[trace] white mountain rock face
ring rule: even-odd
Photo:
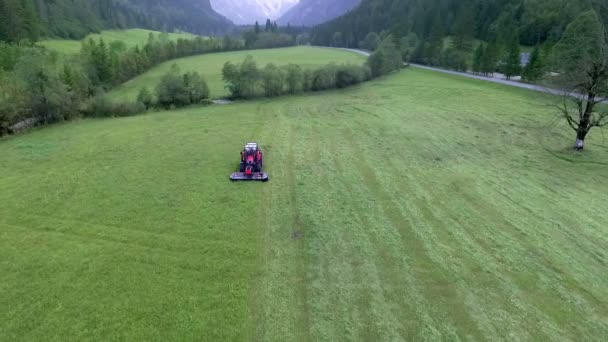
[[[276,20],[300,1],[296,0],[211,0],[211,4],[214,10],[238,25],[252,24],[257,21],[261,24],[265,23],[267,19]]]
[[[294,6],[286,12],[277,20],[279,24],[284,25],[289,24],[297,26],[312,26],[323,23],[340,16],[351,10],[360,4],[362,0],[301,0],[298,4]]]

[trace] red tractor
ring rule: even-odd
[[[241,152],[240,171],[232,174],[230,178],[234,181],[241,180],[245,180],[268,181],[268,175],[262,171],[263,165],[263,153],[258,147],[258,143],[247,143]]]

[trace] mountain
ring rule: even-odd
[[[296,4],[298,3],[298,0],[211,0],[211,5],[214,10],[228,18],[237,25],[243,25],[252,24],[256,22],[263,23],[268,19],[275,20]]]
[[[47,36],[78,39],[83,37],[92,32],[104,29],[118,29],[135,27],[162,30],[181,30],[200,34],[223,33],[232,28],[232,22],[213,11],[209,0],[98,0],[94,1],[86,0],[0,0],[0,40],[11,41],[18,41],[24,39],[35,40],[42,36]]]
[[[397,37],[413,36],[417,39],[427,41],[449,36],[459,36],[470,41],[475,38],[487,41],[499,40],[517,35],[523,45],[533,45],[547,41],[554,42],[558,41],[565,27],[580,13],[591,8],[595,9],[602,17],[605,23],[608,23],[608,5],[606,0],[583,0],[579,1],[565,0],[388,0],[363,0],[360,6],[345,15],[316,27],[312,30],[313,44],[324,45],[337,45],[354,47],[365,38],[368,33],[388,31]]]
[[[361,0],[302,0],[296,5],[279,18],[277,22],[282,25],[290,24],[293,26],[312,26],[323,23],[340,16],[351,10],[361,3]]]

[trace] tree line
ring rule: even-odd
[[[402,52],[404,60],[417,63],[463,71],[471,70],[480,74],[503,73],[509,78],[520,75],[531,83],[538,80],[543,68],[552,67],[551,50],[560,40],[567,25],[586,10],[593,9],[598,13],[601,21],[608,24],[608,2],[597,0],[588,0],[575,2],[566,0],[432,0],[425,1],[404,0],[364,0],[358,8],[342,17],[312,29],[312,43],[319,45],[361,48],[373,51],[384,37],[392,35]],[[522,70],[521,45],[537,47],[529,58],[535,63],[526,70]]]
[[[257,21],[252,27],[246,27],[241,34],[245,43],[245,47],[249,49],[259,49],[297,45],[304,45],[309,43],[309,36],[306,32],[307,28],[293,27],[289,25],[285,27],[279,27],[276,22],[273,22],[268,18],[263,28]]]
[[[223,79],[233,99],[247,99],[257,97],[274,97],[289,94],[296,94],[311,91],[319,91],[349,87],[392,72],[401,68],[403,64],[400,53],[392,41],[392,37],[388,37],[380,45],[378,49],[370,56],[364,65],[340,64],[330,64],[314,69],[305,69],[297,65],[291,64],[284,66],[278,66],[271,63],[260,69],[253,58],[249,56],[241,63],[237,64],[230,62],[225,63],[222,70]]]
[[[521,45],[533,46],[547,41],[555,43],[559,41],[567,25],[580,14],[593,8],[599,15],[604,24],[608,23],[608,4],[603,0],[586,0],[580,1],[560,0],[385,0],[363,0],[360,6],[343,16],[312,29],[313,43],[317,45],[337,45],[356,48],[369,32],[387,31],[395,37],[405,37],[412,32],[422,41],[431,41],[433,36],[454,37],[467,45],[474,39],[486,41],[504,40],[513,34],[513,28],[517,29],[517,39]]]

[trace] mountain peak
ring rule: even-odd
[[[276,20],[288,10],[299,2],[296,0],[211,0],[211,4],[214,10],[232,21],[236,24],[241,25],[252,24],[256,22],[265,22],[267,19]]]
[[[361,3],[362,0],[301,0],[297,5],[293,7],[288,11],[278,20],[279,24],[285,25],[289,23],[295,26],[313,26],[330,20],[340,16],[351,10]]]

